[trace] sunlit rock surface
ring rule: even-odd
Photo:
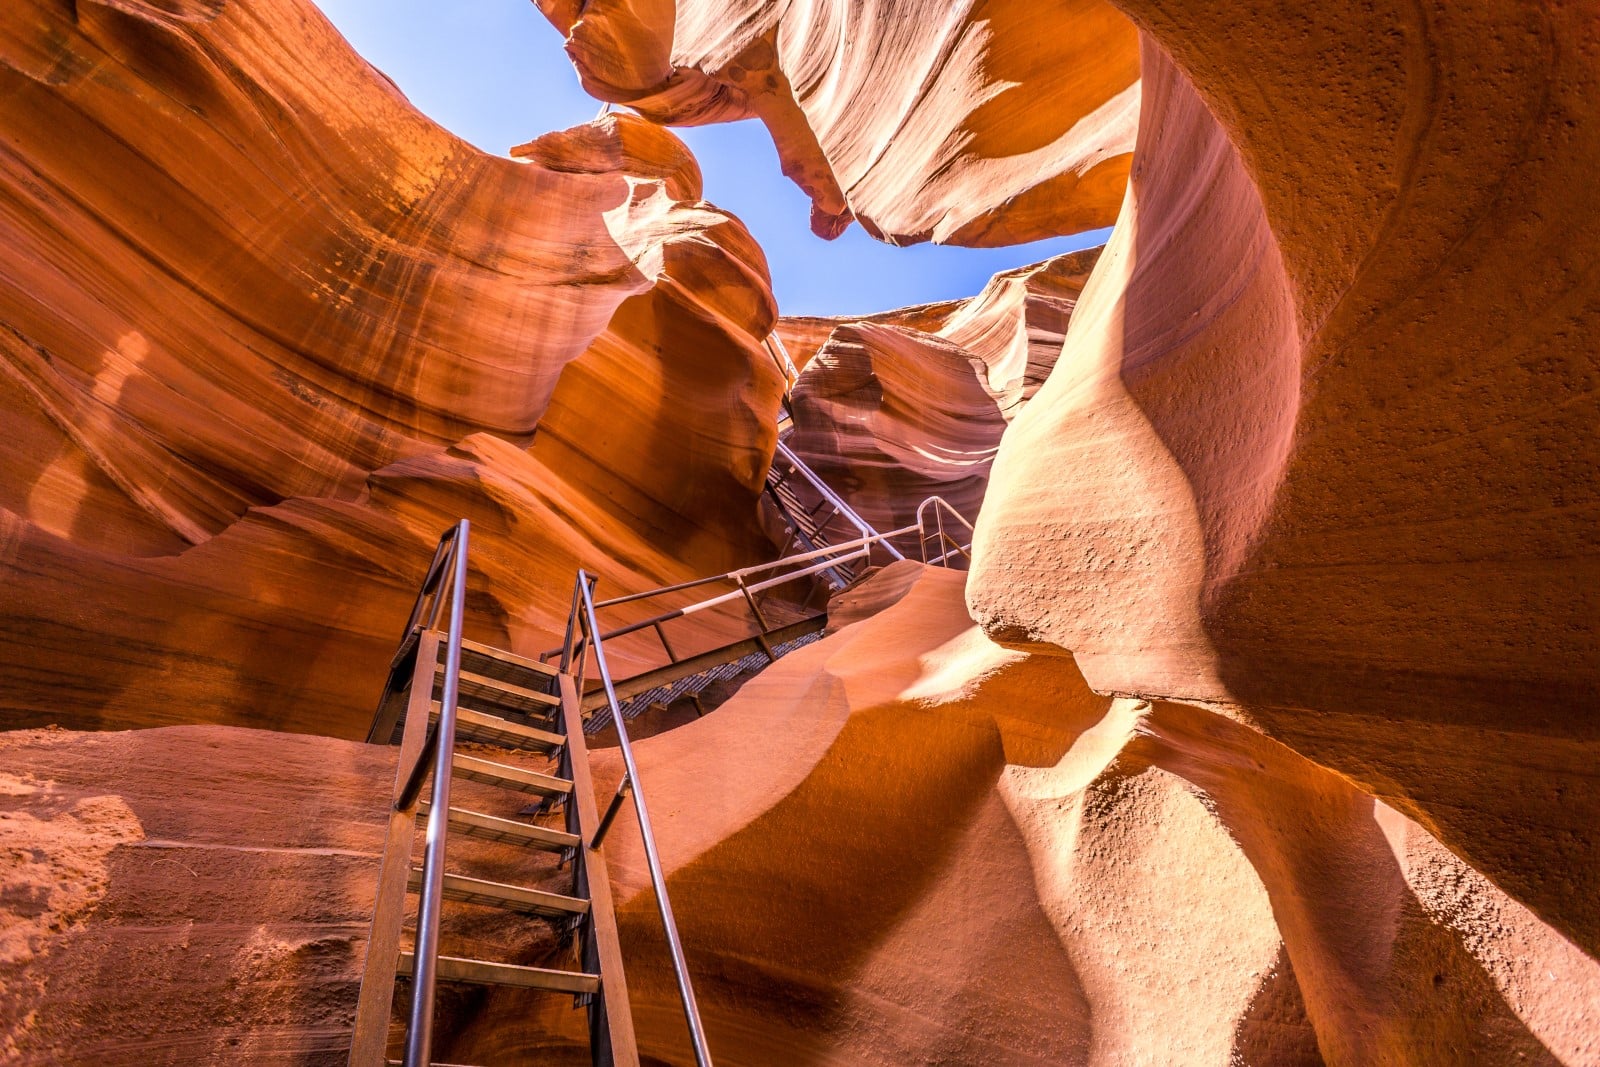
[[[715,1050],[737,1063],[1308,1064],[1592,1063],[1600,1054],[1600,963],[1447,849],[1423,827],[1262,732],[1193,706],[1095,695],[1067,657],[1016,652],[991,643],[965,613],[962,574],[903,562],[871,579],[852,607],[857,622],[771,667],[710,716],[641,744],[642,773]],[[690,1062],[667,973],[656,967],[629,984],[650,1052],[670,1062]],[[645,959],[659,939],[635,833],[613,838],[611,871],[636,893],[624,908],[625,934]]]
[[[788,444],[874,528],[887,531],[916,523],[918,506],[928,497],[939,495],[970,521],[979,514],[992,462],[1006,427],[1044,381],[1059,354],[1072,310],[1099,253],[1093,249],[996,275],[980,294],[966,300],[904,308],[858,319],[784,318],[778,330],[802,371],[791,395],[795,431]]]
[[[1383,3],[1298,10],[1248,3],[1206,11],[1149,0],[1119,4],[1143,31],[1141,128],[1118,228],[1077,304],[1056,369],[1004,435],[990,478],[967,605],[991,637],[1018,649],[1074,655],[1094,691],[1207,707],[1218,729],[1252,729],[1405,817],[1587,955],[1600,951],[1600,794],[1595,777],[1600,699],[1600,480],[1595,476],[1600,305],[1592,264],[1600,247],[1600,213],[1585,180],[1600,157],[1600,10],[1594,5],[1450,8]],[[1294,917],[1274,908],[1326,1057],[1342,1062],[1403,1061],[1429,1047],[1423,1038],[1373,1036],[1364,1023],[1320,1015],[1312,1000],[1365,1013],[1349,962],[1287,934]],[[869,128],[886,95],[843,93],[804,113],[819,144],[844,127]],[[687,28],[710,23],[716,4],[678,4],[671,28],[655,27],[676,58],[715,56]],[[920,106],[944,107],[923,67],[876,52],[879,73]],[[762,5],[759,15],[718,23],[730,38],[777,20],[777,55],[788,55],[790,6]],[[785,71],[823,71],[836,53],[823,46]],[[905,190],[950,172],[898,173]],[[580,22],[571,49],[585,70]],[[1562,1045],[1564,1063],[1593,1057]]]
[[[536,653],[559,631],[576,567],[594,567],[611,591],[649,587],[766,556],[754,500],[772,445],[781,381],[759,344],[775,316],[763,255],[740,224],[700,201],[699,168],[675,137],[635,117],[613,117],[523,146],[524,163],[482,154],[422,117],[305,2],[143,4],[22,0],[0,15],[0,407],[8,431],[0,442],[0,642],[0,711],[11,725],[121,726],[195,721],[197,705],[229,722],[359,736],[437,533],[463,515],[475,523],[472,624],[482,639]]]
[[[669,0],[536,0],[542,11],[567,38],[567,51],[589,92],[663,123],[690,125],[758,116],[772,134],[785,173],[811,197],[814,232],[832,238],[857,219],[869,232],[897,244],[921,241],[987,246],[1017,243],[1109,225],[1121,199],[1139,106],[1137,43],[1134,27],[1105,0],[1067,0],[1045,8],[1021,0],[949,5],[930,0],[873,0],[863,3],[686,2]]]
[[[880,480],[934,430],[966,448],[1000,430],[971,577],[897,564],[835,603],[832,635],[783,659],[709,716],[640,743],[642,772],[718,1063],[1595,1064],[1600,1013],[1596,441],[1599,214],[1587,181],[1600,154],[1600,8],[1571,6],[1235,5],[1225,11],[1125,0],[1144,42],[1112,10],[723,4],[548,4],[589,86],[666,121],[763,116],[830,233],[853,215],[885,237],[983,242],[1078,228],[1122,197],[1118,229],[1075,301],[1050,375],[1051,324],[981,311],[1000,295],[848,323],[783,325],[827,418],[866,413],[869,432],[823,439]],[[0,13],[0,309],[4,333],[5,711],[12,722],[243,722],[356,734],[434,532],[463,513],[482,531],[471,611],[481,636],[535,651],[549,636],[578,562],[639,587],[759,554],[754,508],[780,382],[757,341],[774,322],[759,253],[739,226],[698,202],[693,165],[669,138],[631,118],[550,136],[519,150],[526,163],[484,158],[423,121],[301,6],[39,1]],[[14,734],[4,739],[0,1058],[60,1059],[61,1027],[92,1019],[99,1051],[158,1061],[149,1036],[273,1034],[252,1058],[336,1052],[375,865],[363,836],[393,779],[344,742],[218,730],[226,756],[193,747],[210,728],[105,736]],[[644,1052],[667,1064],[691,1062],[629,814],[608,840]],[[442,1039],[454,1061],[582,1060],[578,1012],[498,995],[449,1004]],[[1091,116],[1126,115],[1142,69],[1138,145],[1125,198],[1126,139],[1076,140]],[[236,900],[213,881],[243,856],[262,865],[265,900]],[[136,951],[180,934],[180,913],[211,962]],[[181,991],[137,1000],[127,960]],[[600,790],[621,774],[602,752]]]
[[[391,749],[330,739],[204,725],[124,732],[18,731],[0,735],[0,1059],[9,1064],[139,1065],[221,1063],[342,1064],[346,1061],[394,773]]]
[[[995,462],[968,597],[988,633],[1010,645],[1071,650],[1096,690],[1216,703],[1428,826],[1441,842],[1592,952],[1600,950],[1600,796],[1595,777],[1600,679],[1596,362],[1597,282],[1580,267],[1600,251],[1600,210],[1572,178],[1600,157],[1600,117],[1594,113],[1596,8],[1576,9],[1483,13],[1426,30],[1411,14],[1364,15],[1406,32],[1367,32],[1365,20],[1283,54],[1264,15],[1242,37],[1211,22],[1156,20],[1197,79],[1193,86],[1155,42],[1145,48],[1143,129],[1123,216],[1079,304],[1057,369],[1010,430]],[[1449,43],[1411,52],[1434,29]]]
[[[876,575],[841,605],[842,630],[776,664],[710,716],[638,746],[689,960],[718,1062],[775,1064],[1474,1063],[1588,1063],[1599,1057],[1600,964],[1401,814],[1258,731],[1192,706],[1095,695],[1067,657],[1016,652],[989,641],[965,611],[963,574],[904,562]],[[18,732],[1,737],[0,872],[0,1045],[18,1062],[341,1062],[364,944],[393,749],[205,726],[123,733]],[[585,1063],[582,1015],[565,1000],[499,992],[443,998],[437,1046],[458,1062],[492,1062],[537,1050],[543,1063]],[[629,985],[644,1052],[664,1063],[692,1063],[628,808],[606,846],[621,905]],[[450,925],[447,937],[526,962],[559,962],[561,946],[525,944],[520,929]],[[520,802],[464,782],[463,804],[509,818]],[[613,751],[595,755],[602,791],[621,771]]]

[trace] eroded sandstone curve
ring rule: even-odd
[[[788,444],[867,521],[879,530],[901,529],[916,522],[919,505],[929,496],[940,496],[971,522],[980,512],[994,455],[1006,428],[1043,384],[1059,354],[1073,308],[1100,252],[1094,248],[995,275],[979,294],[965,300],[910,307],[854,319],[783,318],[777,329],[802,370],[791,394],[794,433]]]
[[[1228,716],[1189,705],[1093,694],[1068,657],[1012,651],[990,642],[965,613],[962,574],[900,562],[867,582],[850,625],[769,668],[710,716],[638,746],[661,849],[715,1048],[748,1062],[967,1063],[1330,1063],[1591,1062],[1600,1050],[1590,1017],[1600,1003],[1600,963],[1441,844],[1429,831],[1333,772]],[[650,1051],[671,1062],[688,1062],[668,970],[653,963],[630,988]],[[630,950],[659,965],[659,938],[635,833],[613,838],[611,872],[634,895],[622,912]]]
[[[1221,703],[1311,759],[1354,777],[1593,951],[1600,942],[1600,913],[1592,907],[1600,844],[1589,831],[1600,800],[1592,775],[1600,681],[1600,628],[1595,625],[1596,412],[1593,276],[1571,266],[1600,250],[1600,215],[1569,179],[1600,152],[1600,117],[1593,112],[1594,9],[1420,19],[1413,11],[1362,15],[1406,30],[1377,35],[1346,25],[1287,55],[1262,51],[1283,36],[1267,14],[1246,6],[1245,34],[1130,2],[1149,27],[1140,143],[1120,224],[1078,307],[1056,372],[1013,426],[997,457],[968,600],[991,634],[1018,647],[1071,649],[1097,690]]]
[[[575,568],[587,564],[614,590],[650,587],[766,556],[754,501],[771,452],[781,381],[759,344],[775,316],[764,256],[741,224],[702,202],[698,166],[674,136],[633,116],[612,116],[523,145],[519,161],[482,154],[423,117],[303,0],[178,6],[30,0],[0,12],[0,345],[0,529],[4,640],[3,703],[11,724],[127,725],[218,720],[357,736],[436,535],[461,516],[475,524],[473,627],[482,638],[537,653],[559,631]]]
[[[831,238],[857,219],[872,235],[897,244],[925,241],[984,246],[1023,242],[1108,225],[1114,216],[1126,176],[1138,106],[1138,52],[1134,28],[1105,0],[1069,0],[1046,9],[1018,0],[947,5],[927,0],[877,0],[871,3],[676,3],[671,0],[608,0],[580,5],[563,0],[539,0],[540,9],[567,38],[567,51],[588,91],[665,124],[695,124],[759,117],[773,137],[785,173],[812,198],[812,229]]]
[[[1116,231],[1080,301],[1055,371],[1004,437],[990,478],[969,603],[991,635],[1018,648],[1074,652],[1095,690],[1220,705],[1316,762],[1350,776],[1585,945],[1600,949],[1600,844],[1593,767],[1600,695],[1599,521],[1596,259],[1600,216],[1585,183],[1600,149],[1597,5],[1450,7],[1385,3],[1298,10],[1244,0],[1220,15],[1155,0],[1120,0],[1142,35],[1142,100],[1134,161]],[[652,14],[623,36],[710,86],[728,70],[777,70],[768,95],[801,104],[770,124],[799,147],[782,153],[813,193],[825,232],[847,207],[872,215],[839,168],[836,144],[876,162],[880,119],[885,106],[909,116],[950,107],[913,46],[886,48],[872,30],[895,26],[913,42],[937,20],[888,19],[887,8],[851,6],[872,25],[804,6],[681,4],[628,6]],[[990,141],[956,168],[937,155],[906,159],[894,180],[906,191],[961,174],[1004,175],[1006,125],[995,111]],[[856,68],[859,53],[892,91],[805,95]],[[686,122],[696,106],[656,108],[644,78],[630,88],[644,115]],[[928,148],[927,125],[893,126],[906,151]],[[559,19],[584,70],[583,24]],[[1064,224],[1079,204],[1051,196]],[[920,197],[906,195],[893,210],[921,210]],[[927,227],[880,225],[887,237]]]

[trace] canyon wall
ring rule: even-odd
[[[1096,690],[1218,705],[1417,819],[1449,847],[1593,952],[1600,946],[1596,707],[1600,707],[1594,344],[1600,319],[1590,262],[1600,250],[1600,213],[1572,178],[1600,154],[1600,117],[1594,111],[1596,10],[1457,12],[1440,19],[1385,13],[1399,33],[1328,24],[1301,51],[1279,54],[1266,12],[1253,13],[1254,36],[1142,11],[1177,55],[1147,42],[1141,142],[1122,219],[1079,305],[1057,371],[1015,423],[996,461],[968,598],[976,618],[1005,643],[1071,650]],[[1289,100],[1300,110],[1294,123],[1278,121]]]
[[[346,1062],[394,774],[392,750],[334,739],[212,726],[184,726],[126,732],[76,733],[57,729],[0,733],[0,1010],[0,1060],[17,1065],[91,1064],[124,1067],[210,1063],[337,1065]]]
[[[816,444],[882,490],[920,435],[994,448],[971,577],[897,564],[834,605],[831,635],[786,657],[709,716],[641,743],[639,753],[713,1047],[726,1063],[1597,1063],[1600,1008],[1596,406],[1600,216],[1585,179],[1600,155],[1600,7],[1569,5],[1234,4],[1224,12],[1149,0],[1104,6],[596,2],[546,5],[590,89],[665,123],[761,116],[827,234],[855,219],[885,239],[997,243],[1119,221],[1065,322],[1029,324],[1026,273],[1002,281],[1024,313],[984,317],[999,295],[847,323],[787,322],[821,426],[865,411],[871,431]],[[577,564],[595,562],[615,587],[647,586],[763,553],[754,506],[782,382],[758,343],[775,318],[760,253],[739,224],[701,203],[695,164],[663,131],[628,115],[537,140],[514,162],[483,156],[428,123],[296,2],[27,1],[0,13],[0,367],[4,668],[7,724],[228,722],[356,735],[434,534],[463,513],[475,526],[474,632],[528,652],[549,640]],[[49,1062],[76,1020],[97,1020],[92,1054],[149,1063],[249,1035],[241,1061],[339,1054],[389,756],[340,742],[194,727],[119,735],[14,734],[5,738],[2,1051]],[[641,1039],[660,1061],[689,1062],[630,815],[609,838]],[[451,1006],[451,1058],[576,1051],[579,1036],[507,995]],[[135,1004],[128,960],[183,995]],[[248,860],[262,877],[239,899],[219,874]],[[601,753],[601,790],[621,772]]]
[[[1133,163],[1115,234],[1083,292],[1052,375],[1005,433],[992,470],[966,602],[989,637],[1029,653],[1074,657],[1093,691],[1204,711],[1207,731],[1249,730],[1367,797],[1333,839],[1390,842],[1401,819],[1583,953],[1600,951],[1596,708],[1600,708],[1600,480],[1596,476],[1599,213],[1585,181],[1600,153],[1600,8],[1589,2],[1566,5],[1234,5],[1222,13],[1156,0],[1122,0],[1139,36],[1143,96]],[[874,159],[886,95],[902,116],[949,107],[906,19],[853,22],[850,51],[875,57],[874,76],[906,95],[833,93],[837,53],[806,33],[828,19],[807,5],[765,5],[719,24],[721,52],[695,34],[717,5],[679,4],[669,21],[615,31],[618,41],[653,31],[657,49],[688,69],[680,83],[637,79],[641,112],[670,122],[729,118],[683,87],[724,88],[723,59],[771,29],[779,92],[793,97],[828,158]],[[976,137],[960,161],[897,176],[897,202],[814,194],[825,219],[844,209],[884,238],[970,239],[961,228],[904,225],[945,207],[931,187],[951,174],[1006,168]],[[1369,993],[1357,969],[1291,935],[1291,925],[1344,922],[1295,916],[1286,902],[1273,913],[1310,1008]],[[1342,1062],[1401,1061],[1428,1041],[1370,1038],[1366,1022],[1328,1019],[1317,1031],[1322,1054]],[[1005,211],[1005,183],[972,186],[963,219]],[[568,44],[582,74],[592,78],[581,20]],[[1125,82],[1103,77],[1088,111],[1118,99]],[[1081,202],[1055,197],[1060,219],[1080,218]],[[1277,858],[1246,849],[1263,881]],[[683,89],[676,111],[645,91]],[[1114,34],[1096,38],[1108,53],[1130,43]],[[1063,21],[1064,37],[1099,26]],[[1567,1046],[1561,1062],[1588,1062]]]
[[[987,486],[990,468],[1006,427],[1044,382],[1060,351],[1072,311],[1099,253],[1090,249],[995,275],[978,295],[965,300],[912,307],[859,318],[780,318],[777,330],[802,370],[791,394],[794,433],[788,444],[871,525],[882,531],[915,524],[919,505],[929,496],[940,495],[971,522],[978,515]]]
[[[897,245],[928,240],[974,245],[1012,244],[1106,226],[1114,219],[1127,175],[1139,102],[1137,46],[1133,27],[1105,0],[1063,0],[1046,8],[1020,0],[949,5],[933,0],[877,0],[845,4],[756,0],[712,4],[674,0],[536,0],[541,10],[567,38],[567,50],[587,91],[661,123],[689,125],[757,117],[770,131],[785,173],[812,199],[812,227],[820,236],[835,237],[854,220],[874,235]]]
[[[899,562],[834,603],[835,632],[772,666],[711,715],[640,743],[638,752],[689,962],[719,1064],[1319,1064],[1595,1063],[1600,1057],[1600,964],[1402,814],[1260,731],[1192,706],[1095,694],[1069,658],[998,646],[968,617],[962,573]],[[118,733],[17,732],[0,737],[0,846],[10,859],[0,874],[0,1048],[19,1063],[343,1063],[393,768],[386,749],[326,739],[209,726]],[[442,1000],[437,1048],[454,1062],[488,1063],[536,1052],[544,1063],[587,1063],[582,1014],[565,998],[448,987]],[[630,807],[607,841],[641,1049],[659,1063],[692,1063]],[[447,944],[548,966],[564,951],[496,915],[450,916]],[[462,804],[511,818],[521,801],[463,782]],[[622,772],[614,749],[594,754],[599,790],[610,791]],[[496,868],[474,874],[527,877],[511,848],[494,845]]]
[[[0,412],[0,643],[0,714],[9,725],[126,726],[211,720],[360,737],[435,537],[460,516],[474,522],[471,628],[477,637],[532,653],[549,646],[563,624],[576,567],[592,567],[610,592],[650,587],[766,557],[755,501],[771,450],[781,381],[760,346],[775,316],[763,255],[741,224],[701,202],[699,169],[680,141],[634,116],[613,116],[518,148],[522,161],[486,156],[424,118],[303,0],[165,3],[23,0],[0,14]]]
[[[1428,829],[1261,731],[1189,704],[1096,695],[1068,657],[1007,649],[989,640],[967,614],[962,573],[898,562],[836,605],[840,630],[770,667],[711,715],[640,744],[641,768],[688,955],[718,1063],[901,1064],[1588,1064],[1600,1061],[1600,963],[1448,849]],[[631,959],[630,988],[648,1052],[672,1063],[691,1063],[632,822],[611,837],[609,867],[631,899],[622,912]]]

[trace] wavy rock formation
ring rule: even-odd
[[[26,0],[0,14],[0,405],[9,431],[0,443],[0,641],[17,650],[0,668],[1,712],[13,726],[50,721],[85,726],[222,721],[356,736],[436,534],[462,515],[476,524],[473,625],[485,639],[537,652],[559,628],[577,565],[596,567],[610,588],[644,588],[766,556],[754,502],[771,448],[781,382],[759,345],[774,316],[763,255],[740,224],[700,202],[699,168],[676,138],[634,117],[611,117],[522,147],[523,163],[483,155],[422,117],[302,0],[163,4]]]
[[[1418,824],[1258,731],[1191,706],[1096,695],[1066,657],[1017,652],[990,642],[965,612],[963,574],[902,562],[875,576],[840,608],[841,630],[774,665],[710,716],[641,743],[638,750],[712,1046],[723,1063],[983,1064],[1593,1062],[1599,1054],[1600,964],[1463,862]],[[0,800],[0,845],[25,849],[0,875],[0,1028],[19,1063],[54,1062],[82,1053],[109,1064],[229,1057],[239,1062],[342,1062],[392,768],[386,748],[207,726],[121,733],[16,732],[0,739],[8,770]],[[665,1063],[691,1062],[629,809],[608,844],[643,1051]],[[582,1014],[562,1003],[494,993],[445,999],[439,1041],[453,1061],[487,1062],[536,1049],[548,1063],[583,1062]],[[503,923],[449,930],[537,963],[541,946],[506,943]],[[463,782],[469,806],[509,817],[517,803]],[[324,819],[262,819],[313,801]],[[613,754],[597,754],[603,791],[621,774]],[[150,984],[126,983],[131,960]],[[15,907],[34,893],[45,908]]]
[[[762,116],[828,234],[855,218],[889,240],[1002,241],[1080,228],[1123,199],[1114,237],[1082,284],[1044,270],[1001,280],[972,302],[784,330],[807,357],[815,458],[862,469],[860,493],[899,494],[923,482],[976,493],[976,467],[923,456],[994,448],[971,576],[898,563],[837,603],[830,635],[785,657],[708,716],[641,742],[638,753],[717,1060],[756,1064],[1412,1064],[1600,1062],[1600,736],[1599,424],[1600,212],[1586,180],[1600,152],[1600,5],[1233,4],[1225,10],[1138,0],[1065,6],[574,1],[544,4],[591,89],[665,122]],[[781,382],[758,343],[775,318],[759,251],[739,224],[699,202],[695,166],[671,137],[628,117],[538,139],[514,162],[483,157],[426,122],[295,1],[25,0],[0,12],[0,406],[12,431],[0,445],[2,710],[12,723],[242,722],[356,734],[434,532],[459,514],[475,521],[474,632],[528,652],[546,643],[580,562],[629,587],[710,571],[762,551],[755,506]],[[48,1062],[89,1020],[97,1062],[151,1062],[172,1042],[212,1059],[338,1056],[391,755],[336,741],[205,728],[90,737],[42,732],[0,738],[0,1055]],[[608,839],[643,1050],[661,1063],[690,1063],[635,834],[622,825]],[[578,1013],[492,994],[448,1003],[441,1044],[454,1061],[579,1057]],[[238,868],[261,874],[259,899],[231,897]],[[1142,91],[1132,171],[1124,132]],[[140,959],[159,999],[126,978]],[[621,776],[602,752],[600,790]]]
[[[970,520],[978,516],[991,464],[1005,428],[1043,383],[1060,351],[1072,310],[1099,253],[1092,249],[996,275],[979,295],[966,300],[905,308],[859,319],[780,319],[778,330],[802,370],[791,397],[795,431],[789,445],[875,528],[889,531],[915,523],[917,507],[929,496],[940,495]]]
[[[785,171],[812,199],[812,227],[820,236],[835,237],[855,219],[874,235],[897,244],[925,241],[983,246],[1017,243],[1109,225],[1121,199],[1138,111],[1138,58],[1134,28],[1105,0],[1068,0],[1046,9],[1018,0],[948,5],[928,0],[778,4],[762,0],[712,4],[649,0],[537,0],[539,8],[567,38],[567,50],[587,91],[662,123],[689,125],[759,116],[772,136]]]
[[[1600,1053],[1600,963],[1444,847],[1428,830],[1261,732],[1193,706],[1097,696],[1066,657],[1015,652],[990,642],[966,614],[961,573],[897,563],[871,580],[852,610],[862,619],[772,666],[712,715],[641,744],[639,756],[712,1042],[720,1058],[739,1063],[1395,1063],[1593,1062]],[[629,983],[650,1053],[670,1062],[690,1062],[667,972],[643,968]],[[630,828],[610,845],[613,877],[637,893],[623,911],[636,958],[659,944],[636,835]]]
[[[330,739],[204,725],[115,733],[81,734],[55,730],[0,733],[0,1043],[0,1058],[17,1065],[255,1063],[343,1064],[346,1059],[394,772],[390,750]]]
[[[1115,235],[1085,289],[1052,375],[1006,433],[993,468],[967,602],[989,635],[1014,648],[1074,656],[1093,690],[1206,707],[1214,731],[1253,730],[1423,828],[1470,871],[1578,945],[1585,960],[1600,952],[1600,794],[1594,779],[1600,699],[1600,496],[1596,346],[1600,213],[1583,179],[1600,157],[1600,11],[1592,1],[1562,6],[1324,5],[1311,12],[1243,1],[1220,13],[1152,0],[1121,0],[1142,33],[1143,96],[1135,159]],[[1395,948],[1381,938],[1358,952],[1289,936],[1291,924],[1339,925],[1273,908],[1313,1015],[1344,1002],[1353,1016],[1317,1025],[1322,1054],[1343,1062],[1386,1062],[1429,1056],[1422,1033],[1375,1034],[1363,966]],[[868,32],[860,49],[901,93],[828,95],[805,114],[819,143],[873,125],[887,95],[904,114],[946,105],[916,62],[895,66]],[[775,23],[783,70],[816,72],[838,53],[825,46],[789,59],[791,5],[770,5],[719,25],[730,38]],[[690,79],[716,70],[687,28],[709,22],[715,4],[680,4],[658,47],[689,60]],[[1000,182],[964,205],[967,217],[1004,209]],[[943,177],[938,169],[896,175],[903,191]],[[893,237],[895,213],[918,199],[884,207],[876,231]],[[883,142],[867,134],[846,143],[865,159]],[[585,70],[581,22],[569,48]],[[1329,849],[1353,838],[1331,825]],[[1593,1057],[1563,1045],[1565,1063]]]
[[[1078,306],[1058,368],[1012,427],[995,463],[968,601],[989,632],[1010,645],[1070,649],[1097,690],[1219,704],[1429,827],[1443,843],[1592,952],[1600,951],[1600,792],[1594,784],[1600,682],[1597,514],[1596,281],[1574,265],[1600,251],[1600,210],[1567,177],[1600,159],[1595,66],[1576,58],[1600,44],[1593,5],[1532,14],[1498,10],[1433,23],[1385,6],[1313,46],[1267,57],[1266,15],[1254,15],[1255,45],[1207,24],[1148,13],[1195,83],[1153,42],[1146,46],[1144,126],[1123,217]],[[1270,104],[1259,82],[1229,72],[1271,70]],[[1295,101],[1303,118],[1278,122],[1285,101]]]

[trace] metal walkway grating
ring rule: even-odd
[[[619,704],[623,717],[632,720],[656,704],[667,705],[684,698],[697,695],[719,681],[730,681],[743,675],[757,673],[772,663],[765,653],[758,651],[733,660],[721,663],[700,672],[636,694]],[[823,631],[815,631],[771,647],[775,659],[822,638]],[[585,733],[595,734],[612,722],[610,707],[601,706],[585,724]]]

